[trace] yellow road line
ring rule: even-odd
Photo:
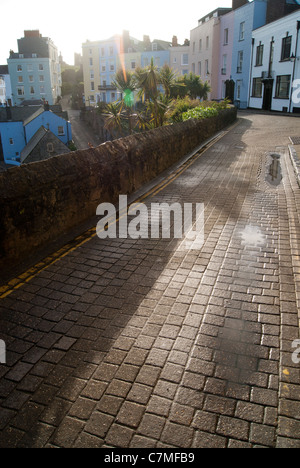
[[[10,280],[7,284],[0,287],[0,299],[3,299],[38,275],[38,274],[47,269],[58,261],[77,249],[93,238],[97,235],[96,228],[95,226],[84,233],[78,236],[72,241],[73,247],[70,247],[71,242],[60,249],[17,277]],[[214,139],[196,153],[178,169],[157,185],[136,200],[134,204],[139,204],[147,198],[155,196],[168,186],[174,181],[190,167],[217,142],[225,136],[230,131],[240,123],[238,121],[226,131]],[[126,215],[127,211],[120,213],[118,218],[114,221],[116,223]]]

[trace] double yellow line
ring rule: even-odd
[[[70,253],[74,251],[97,235],[96,227],[93,227],[85,232],[84,234],[77,236],[74,240],[41,261],[22,274],[11,280],[6,284],[0,287],[0,300],[8,296],[13,292],[31,280],[41,272],[45,270]],[[161,182],[140,197],[134,202],[137,204],[142,203],[143,200],[154,196],[159,193],[174,181],[191,166],[211,147],[233,128],[238,124],[234,124],[234,125],[214,138],[208,143],[201,148],[194,154],[174,172]],[[127,213],[121,212],[116,222],[118,222]]]

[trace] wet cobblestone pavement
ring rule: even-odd
[[[0,447],[73,447],[166,448],[300,447],[300,367],[295,340],[299,339],[300,283],[300,192],[288,153],[289,135],[300,135],[300,119],[243,113],[236,125],[164,188],[148,197],[144,203],[203,203],[205,210],[205,242],[200,250],[182,250],[179,239],[116,239],[104,240],[94,237],[34,276],[25,284],[0,300],[0,337],[7,345],[7,363],[0,365]]]

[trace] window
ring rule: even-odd
[[[236,95],[238,100],[242,99],[241,98],[241,96],[242,82],[243,81],[239,80],[237,82],[237,95]]]
[[[109,55],[112,56],[113,56],[114,52],[114,48],[111,46],[110,45],[109,51]]]
[[[199,51],[202,51],[202,39],[200,39],[199,42]]]
[[[32,58],[37,58],[37,54],[36,53],[32,53]]]
[[[90,72],[90,79],[93,80],[94,78],[94,72],[92,69]]]
[[[192,73],[195,74],[195,63],[192,63]]]
[[[110,71],[115,71],[115,67],[114,62],[111,62],[110,65]]]
[[[133,71],[136,67],[136,62],[135,61],[131,61],[131,68]]]
[[[93,58],[90,58],[89,61],[90,66],[93,66]]]
[[[64,128],[63,126],[58,126],[58,135],[63,136],[61,135],[65,135]]]
[[[278,99],[289,99],[290,87],[291,77],[292,76],[288,75],[277,76],[276,88],[276,92],[275,97]]]
[[[198,72],[199,76],[201,76],[202,68],[201,62],[198,62]]]
[[[239,40],[242,41],[245,39],[245,22],[242,22],[240,25]]]
[[[256,66],[262,66],[263,64],[263,57],[264,49],[264,45],[261,44],[261,41],[260,44],[257,48],[256,59]]]
[[[152,46],[152,51],[157,51],[158,50],[158,46],[157,43],[153,43]]]
[[[27,71],[29,72],[33,71],[33,65],[32,64],[28,64],[27,67]]]
[[[105,50],[103,46],[101,49],[101,55],[102,57],[105,56]]]
[[[206,49],[209,49],[210,39],[209,41],[209,36],[207,36],[206,39]]]
[[[17,65],[17,70],[18,72],[22,72],[23,70],[23,69],[22,65]]]
[[[106,72],[106,65],[102,65],[101,70],[103,71],[101,72]]]
[[[226,54],[224,55],[223,56],[223,63],[222,72],[221,70],[222,75],[226,75],[227,71],[227,54]]]
[[[174,63],[176,64],[177,62],[177,58],[175,56],[173,62]]]
[[[10,138],[9,141],[10,145],[13,145],[14,143],[14,142],[13,138]]]
[[[184,65],[188,65],[189,63],[189,55],[187,54],[182,54],[182,63],[180,64]]]
[[[24,94],[24,86],[21,86],[17,88],[17,95],[20,96],[24,96],[25,92]]]
[[[94,91],[95,89],[95,87],[94,82],[91,82],[91,91]]]
[[[205,60],[205,74],[208,75],[209,75],[209,61],[207,60]]]
[[[41,96],[43,94],[45,94],[45,87],[44,86],[40,86],[40,92]]]
[[[23,76],[18,76],[18,81],[19,83],[23,83]]]
[[[243,56],[243,51],[239,51],[238,54],[238,60],[237,69],[237,73],[242,73],[243,69],[243,60],[244,54]]]
[[[50,153],[54,152],[54,148],[53,143],[49,142],[48,144],[47,142],[47,152]]]
[[[282,41],[282,46],[281,61],[284,61],[290,59],[291,55],[292,37],[287,35]]]
[[[196,45],[195,41],[194,43],[193,41],[193,53],[195,53]]]
[[[35,91],[33,86],[30,86],[30,93],[31,95],[35,94]]]
[[[30,83],[34,82],[34,78],[33,75],[29,75],[29,82],[32,82]]]
[[[260,78],[254,78],[253,81],[252,93],[252,97],[257,98],[261,98],[262,96],[262,79]]]
[[[39,64],[39,71],[43,71],[44,69],[44,65],[43,64]]]
[[[228,45],[229,41],[229,30],[227,27],[224,31],[224,45]]]
[[[39,77],[39,81],[42,82],[46,81],[44,79],[44,75],[40,75]]]

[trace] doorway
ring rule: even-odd
[[[263,110],[267,111],[271,111],[272,105],[272,100],[273,86],[274,80],[272,79],[268,79],[270,80],[264,80],[263,82],[264,86],[263,105]]]

